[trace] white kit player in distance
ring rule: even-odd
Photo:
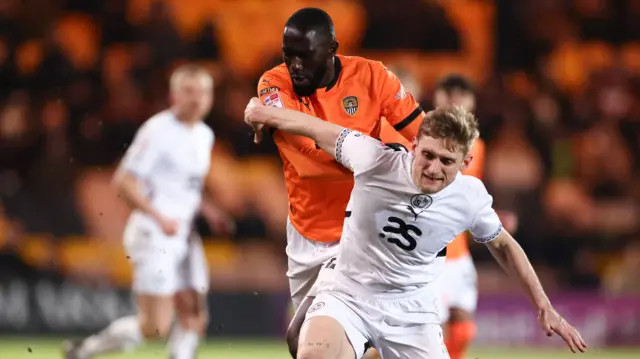
[[[66,359],[86,359],[109,353],[132,349],[147,339],[165,338],[169,336],[168,348],[171,359],[194,359],[200,337],[206,329],[208,318],[205,296],[209,285],[208,268],[200,239],[193,231],[193,220],[200,209],[215,231],[222,232],[230,228],[228,218],[208,201],[202,201],[203,190],[212,190],[207,179],[214,140],[213,131],[201,121],[210,111],[213,101],[213,79],[207,71],[195,65],[183,65],[174,71],[170,80],[171,108],[152,117],[141,126],[114,176],[114,182],[122,198],[133,208],[124,232],[124,246],[133,266],[133,289],[137,303],[138,315],[117,319],[101,332],[80,341],[65,343],[64,350]],[[174,314],[178,318],[173,329]]]
[[[467,152],[478,135],[476,119],[469,111],[455,107],[438,109],[428,114],[423,121],[411,152],[397,151],[372,138],[311,116],[287,109],[264,107],[254,97],[245,110],[245,120],[258,130],[265,126],[310,138],[354,173],[355,184],[351,197],[352,213],[344,227],[333,275],[324,280],[312,305],[308,310],[299,340],[298,359],[350,359],[362,357],[367,342],[378,348],[382,358],[433,359],[449,357],[443,342],[438,306],[439,293],[436,281],[445,263],[444,248],[458,234],[469,229],[476,241],[485,244],[503,268],[521,282],[538,313],[539,322],[548,335],[555,333],[561,336],[572,351],[584,351],[586,346],[578,331],[566,322],[553,308],[523,250],[502,226],[492,206],[492,199],[479,179],[459,174],[472,161]]]

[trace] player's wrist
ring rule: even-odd
[[[544,299],[541,298],[540,300],[536,300],[534,304],[538,313],[540,314],[543,313],[548,313],[553,311],[554,310],[548,298],[544,298]]]
[[[147,213],[152,219],[158,223],[161,223],[164,218],[159,212],[154,209],[151,208]]]

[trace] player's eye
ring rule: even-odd
[[[442,165],[448,166],[453,164],[454,162],[453,160],[449,159],[445,159],[447,158],[443,159],[440,161],[444,164]]]
[[[432,153],[427,151],[423,151],[422,153],[425,158],[429,160],[432,160],[436,158],[436,156]]]

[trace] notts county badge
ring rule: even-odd
[[[358,109],[358,98],[355,96],[348,96],[342,99],[342,101],[343,107],[349,115],[353,116],[357,111]]]

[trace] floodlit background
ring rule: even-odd
[[[210,344],[203,349],[202,358],[288,358],[282,339],[289,315],[284,236],[287,203],[279,159],[272,141],[255,146],[241,116],[261,73],[280,62],[279,51],[283,23],[298,7],[315,6],[325,9],[334,19],[342,54],[363,56],[383,61],[400,76],[404,84],[429,110],[433,86],[440,77],[455,71],[471,78],[477,86],[482,137],[487,141],[486,182],[499,208],[515,211],[521,219],[516,236],[529,254],[558,309],[580,329],[595,351],[586,358],[640,358],[640,19],[640,1],[632,0],[7,0],[0,0],[0,334],[0,358],[58,358],[57,343],[61,337],[87,334],[102,328],[112,319],[134,310],[128,291],[132,272],[119,243],[128,212],[109,186],[110,175],[143,120],[167,106],[167,76],[175,66],[189,59],[207,66],[216,77],[216,104],[207,120],[217,135],[212,169],[224,207],[237,221],[238,232],[231,238],[219,238],[200,220],[212,276]],[[472,358],[564,358],[560,339],[545,339],[519,289],[504,276],[480,245],[471,247],[480,272],[479,332]],[[150,346],[139,354],[114,358],[165,358],[162,346]]]

